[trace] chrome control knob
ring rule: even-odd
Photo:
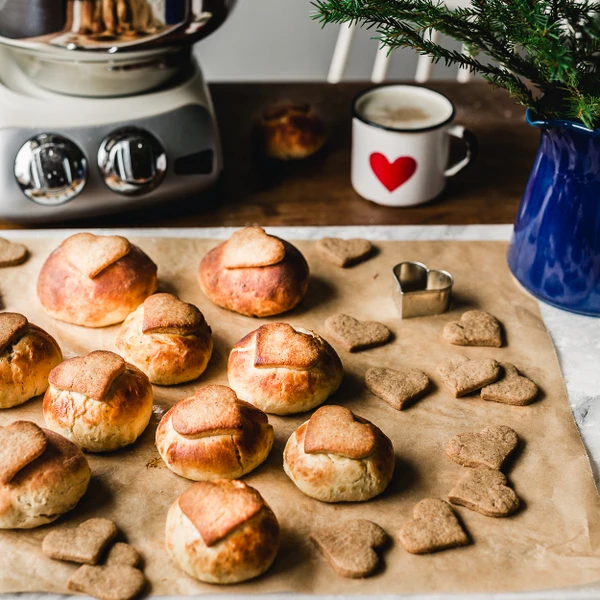
[[[146,193],[156,188],[162,181],[166,173],[167,165],[166,153],[161,143],[152,133],[139,128],[129,127],[112,132],[102,143],[98,153],[98,165],[105,184],[114,192],[125,195],[133,195]]]
[[[14,167],[15,176],[25,196],[36,203],[49,206],[57,206],[73,200],[84,188],[87,180],[88,172],[87,160],[81,150],[73,141],[58,135],[44,133],[30,139],[21,148],[17,154]]]

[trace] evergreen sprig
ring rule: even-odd
[[[531,108],[541,118],[579,121],[589,128],[600,127],[600,3],[587,0],[473,0],[468,7],[451,9],[442,0],[314,0],[315,18],[325,23],[353,23],[376,30],[379,40],[391,50],[398,47],[411,47],[421,54],[431,56],[434,62],[443,61],[446,65],[455,64],[480,74],[494,86],[504,88],[520,103]],[[430,39],[433,29],[466,45],[468,54],[448,49]]]

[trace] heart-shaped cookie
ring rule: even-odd
[[[459,356],[448,357],[438,365],[437,371],[446,387],[451,391],[456,398],[469,394],[497,380],[500,375],[501,371],[499,363],[493,359],[483,359],[471,360],[465,356],[457,355]]]
[[[11,481],[16,474],[27,465],[43,454],[47,446],[47,439],[43,430],[33,422],[25,421],[16,421],[7,426],[0,427],[0,484],[5,484]]]
[[[452,344],[464,346],[475,346],[498,347],[502,347],[502,335],[500,325],[497,319],[491,314],[481,310],[472,310],[464,313],[458,321],[451,322],[446,324],[443,330],[443,337]]]
[[[317,241],[316,248],[320,255],[331,263],[343,268],[354,265],[368,258],[372,251],[372,246],[371,242],[365,239],[356,238],[345,240],[345,239],[325,237]]]
[[[312,415],[307,424],[304,442],[304,451],[308,454],[333,454],[353,459],[364,459],[374,452],[376,445],[376,437],[373,425],[365,420],[358,420],[350,410],[344,407],[333,405],[328,405],[320,408]]]
[[[135,567],[140,563],[140,555],[136,548],[127,543],[117,542],[110,549],[106,556],[104,563],[106,565],[117,565]]]
[[[231,388],[221,385],[207,385],[195,391],[194,396],[180,401],[172,409],[172,425],[174,430],[183,436],[197,438],[218,435],[232,435],[239,434],[243,429],[243,419],[236,394]]]
[[[377,568],[379,564],[379,558],[375,550],[385,544],[387,540],[387,534],[379,525],[367,520],[360,519],[350,521],[337,525],[324,528],[311,534],[310,538],[335,571],[343,577],[354,578],[361,578],[372,574]]]
[[[487,401],[491,401],[519,406],[524,406],[529,404],[534,401],[539,392],[538,386],[528,378],[521,375],[515,366],[509,363],[501,362],[500,365],[504,373],[504,377],[498,381],[481,389],[481,398]]]
[[[265,505],[259,493],[253,488],[238,480],[220,480],[215,482],[209,481],[203,481],[195,483],[180,496],[178,501],[180,509],[194,525],[200,534],[206,546],[210,547],[226,536],[237,527],[243,524],[259,512]]]
[[[143,315],[142,330],[144,334],[160,333],[165,334],[190,335],[200,330],[205,323],[202,313],[196,306],[182,301],[172,294],[164,293],[158,293],[147,298],[143,304]]]
[[[222,266],[227,269],[262,267],[277,264],[285,258],[285,247],[281,239],[268,235],[261,227],[248,227],[235,232],[224,245],[222,255]]]
[[[119,236],[99,236],[89,233],[78,233],[64,240],[61,247],[68,261],[78,270],[89,278],[93,278],[100,274],[103,270],[129,253],[131,245],[126,238]]]
[[[73,573],[67,582],[67,589],[73,592],[77,592],[91,596],[100,600],[131,600],[142,593],[146,583],[145,577],[141,571],[130,566],[120,565],[111,565],[95,566],[83,565]]]
[[[481,467],[492,469],[500,469],[505,460],[515,449],[518,443],[517,433],[510,427],[503,425],[499,426],[491,426],[484,429],[479,433],[463,433],[456,435],[450,439],[446,447],[446,453],[449,458],[461,465],[474,468]]]
[[[4,267],[15,266],[21,264],[26,260],[28,253],[27,248],[23,245],[18,243],[14,243],[4,238],[0,238],[0,268]]]
[[[471,469],[461,478],[450,492],[448,497],[451,503],[464,506],[469,509],[490,517],[505,517],[516,511],[520,503],[516,494],[512,488],[508,487],[505,475],[498,470],[482,469]]]
[[[42,550],[45,555],[54,559],[93,565],[97,564],[105,548],[116,538],[118,531],[114,522],[104,518],[93,518],[81,523],[78,527],[54,530],[47,534],[42,543]]]
[[[104,399],[113,383],[125,370],[126,364],[123,358],[112,352],[106,351],[95,351],[87,355],[66,360],[53,369],[49,376],[49,383],[57,389],[76,392],[99,401]]]
[[[255,343],[254,366],[260,368],[283,367],[298,370],[308,370],[316,364],[320,357],[319,346],[315,339],[312,335],[298,331],[286,323],[270,323],[260,327],[256,333]]]
[[[417,369],[410,368],[395,370],[387,368],[378,368],[374,367],[368,369],[365,376],[365,381],[368,388],[371,392],[388,403],[397,410],[401,410],[408,404],[423,396],[428,390],[430,386],[430,381],[428,376],[424,372]]]
[[[360,321],[348,315],[342,314],[336,314],[327,318],[325,322],[325,326],[330,335],[340,343],[347,351],[351,352],[366,349],[385,344],[390,340],[391,332],[388,327],[381,323],[373,321]]]
[[[21,337],[25,330],[28,324],[28,320],[23,315],[16,313],[0,313],[0,354],[4,351],[10,343]]]
[[[423,499],[413,508],[413,518],[404,523],[400,531],[400,542],[407,551],[414,554],[423,554],[470,544],[469,538],[448,503],[440,499]]]

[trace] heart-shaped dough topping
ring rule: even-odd
[[[343,268],[353,265],[368,258],[372,251],[372,246],[371,242],[365,239],[355,238],[347,240],[336,238],[327,238],[317,241],[316,248],[322,257],[336,265]]]
[[[502,347],[502,337],[500,325],[497,319],[489,313],[479,310],[473,310],[464,313],[461,317],[459,321],[451,322],[446,324],[443,331],[443,337],[452,344],[464,346],[471,346]]]
[[[451,503],[463,506],[489,517],[506,517],[516,511],[520,503],[516,494],[512,488],[508,487],[505,475],[498,470],[480,469],[468,470],[449,493],[449,499]]]
[[[12,242],[3,238],[0,238],[0,268],[3,267],[15,266],[23,263],[27,257],[28,251],[24,245]]]
[[[330,335],[338,341],[347,351],[352,352],[385,344],[391,338],[391,332],[384,324],[373,321],[360,321],[350,316],[343,314],[338,314],[330,316],[326,319],[325,324],[326,328]]]
[[[371,455],[376,447],[376,438],[375,427],[367,421],[356,417],[350,410],[344,407],[333,405],[328,405],[320,408],[312,415],[307,424],[304,442],[304,451],[308,454],[333,454],[353,459],[362,459]]]
[[[527,405],[534,401],[539,392],[538,386],[532,381],[526,377],[520,375],[516,367],[509,363],[500,362],[500,365],[504,373],[504,377],[497,382],[484,387],[481,391],[481,398],[485,400],[513,405],[522,406]]]
[[[281,262],[285,256],[285,246],[281,240],[267,234],[261,227],[248,227],[235,232],[224,245],[222,256],[222,266],[227,269],[249,268],[270,266]]]
[[[455,397],[461,397],[477,390],[497,380],[500,375],[501,371],[499,363],[492,359],[485,359],[471,360],[464,356],[459,355],[447,358],[438,365],[437,371],[446,387],[452,392]]]
[[[96,400],[101,401],[105,398],[111,386],[118,377],[125,372],[126,364],[122,357],[112,352],[98,350],[87,355],[66,360],[53,369],[49,376],[49,383],[57,389],[70,391],[82,394]]]
[[[353,578],[361,578],[372,574],[377,568],[379,564],[379,558],[374,549],[384,545],[387,540],[387,534],[380,526],[370,521],[361,519],[348,521],[338,525],[324,528],[311,534],[311,538],[326,559],[337,573],[344,577]]]
[[[78,233],[64,240],[61,247],[68,261],[78,270],[89,278],[93,278],[100,274],[103,270],[129,253],[131,245],[126,238],[119,236],[99,236],[89,233]]]
[[[388,403],[397,410],[401,410],[408,404],[423,396],[428,390],[430,386],[430,381],[428,376],[422,371],[410,368],[395,370],[387,368],[378,368],[374,367],[368,369],[365,376],[365,381],[368,388],[371,392]]]
[[[0,428],[0,484],[7,484],[23,468],[45,452],[47,444],[47,439],[43,430],[33,422],[25,421],[16,421],[7,426]]]
[[[457,463],[467,467],[482,467],[490,469],[500,469],[504,461],[516,449],[518,442],[517,433],[510,427],[502,425],[500,426],[491,426],[484,429],[479,433],[464,433],[456,435],[450,439],[446,447],[446,455]]]
[[[311,368],[319,361],[320,355],[318,343],[312,335],[298,331],[286,323],[270,323],[260,327],[256,332],[255,345],[254,365],[259,368],[266,368],[281,367],[298,370],[307,370]]]
[[[28,320],[23,315],[16,313],[0,313],[0,354],[14,341],[18,340],[23,334],[28,324]]]
[[[468,536],[456,517],[450,505],[441,499],[423,499],[413,508],[413,518],[403,524],[400,533],[400,541],[405,549],[409,552],[415,554],[431,553],[440,550],[466,545],[470,543]]]
[[[79,592],[103,600],[130,600],[140,595],[147,583],[141,570],[125,565],[118,565],[112,564],[99,566],[83,565],[71,575],[67,582],[67,589],[74,592]]]
[[[221,385],[207,385],[195,391],[194,396],[183,400],[176,404],[172,409],[172,425],[174,430],[183,436],[197,438],[218,435],[232,435],[239,434],[243,429],[243,420],[237,396],[231,388]]]
[[[196,306],[182,301],[172,294],[164,293],[158,293],[147,298],[143,304],[143,317],[142,330],[145,335],[154,333],[184,335],[190,335],[200,330],[205,324],[204,316]]]
[[[114,522],[104,518],[93,518],[81,523],[78,527],[54,530],[47,534],[42,543],[42,550],[45,555],[54,559],[93,565],[97,564],[105,548],[116,538],[118,531]]]
[[[195,483],[180,496],[178,501],[180,509],[194,525],[200,534],[205,544],[209,547],[221,540],[236,528],[246,522],[260,511],[266,505],[257,490],[238,480],[219,480],[217,481],[203,481]]]

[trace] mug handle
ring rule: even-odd
[[[456,138],[464,140],[466,147],[466,156],[462,159],[446,169],[444,173],[445,177],[451,177],[455,175],[475,160],[478,152],[478,142],[474,133],[460,125],[453,125],[448,129],[447,133]]]

